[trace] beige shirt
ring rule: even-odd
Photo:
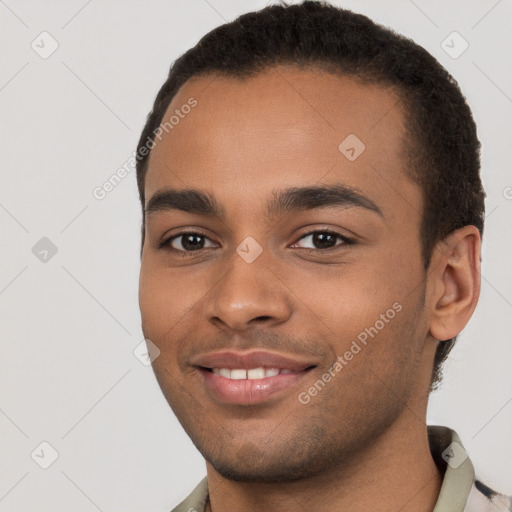
[[[456,432],[444,426],[428,426],[430,449],[434,460],[444,474],[439,496],[433,512],[512,512],[512,497],[497,493],[481,482],[475,474],[474,468]],[[205,512],[205,508],[208,497],[207,477],[205,477],[185,500],[180,503],[172,512]]]

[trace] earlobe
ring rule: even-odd
[[[478,229],[474,226],[465,226],[449,234],[437,247],[432,258],[432,273],[429,279],[432,285],[430,334],[437,340],[447,340],[454,337],[460,333],[471,317],[478,301],[480,290],[480,258],[481,238]]]

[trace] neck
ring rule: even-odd
[[[352,512],[365,512],[370,509],[376,509],[382,512],[395,512],[402,509],[411,512],[433,512],[443,480],[430,454],[426,424],[408,410],[406,419],[401,418],[369,449],[341,467],[334,464],[330,472],[305,480],[286,483],[241,483],[225,479],[207,463],[207,471],[210,493],[210,502],[206,512],[215,512],[225,510],[266,510],[270,512],[294,512],[298,509],[337,512],[348,510]]]

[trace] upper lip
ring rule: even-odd
[[[198,367],[209,368],[248,369],[263,367],[270,368],[289,369],[295,371],[302,371],[316,364],[307,359],[288,356],[268,351],[257,350],[243,352],[231,351],[224,351],[212,352],[196,356],[191,359],[191,364]]]

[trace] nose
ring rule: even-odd
[[[209,321],[224,329],[230,329],[236,331],[243,331],[258,325],[275,326],[285,322],[289,319],[292,313],[291,300],[291,293],[269,264],[268,259],[261,255],[254,261],[248,264],[238,253],[234,253],[228,263],[224,276],[214,288],[205,302],[205,313]]]

